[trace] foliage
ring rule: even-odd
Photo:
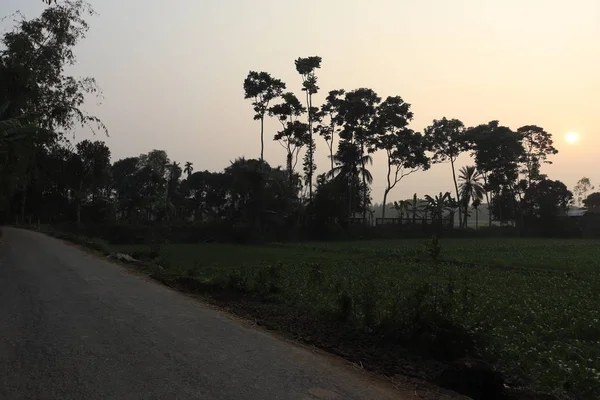
[[[588,197],[587,193],[596,188],[592,184],[590,179],[586,177],[582,177],[575,186],[573,190],[575,197],[576,195],[577,204],[580,206],[584,205],[585,201]]]
[[[329,150],[329,157],[331,164],[330,172],[334,169],[334,149],[336,135],[338,137],[343,126],[339,117],[339,110],[343,100],[342,96],[345,96],[345,90],[341,89],[330,91],[327,96],[319,111],[315,116],[315,120],[319,122],[315,129],[318,134],[325,140]],[[324,123],[326,119],[329,123]]]
[[[261,121],[261,152],[260,159],[264,160],[264,118],[269,108],[269,103],[281,95],[287,86],[279,79],[272,77],[268,72],[262,72],[250,71],[244,82],[243,86],[245,95],[245,99],[252,99],[252,104],[254,112],[254,120]]]
[[[306,96],[308,117],[308,128],[309,134],[307,146],[308,150],[305,156],[304,167],[305,176],[306,183],[309,189],[309,199],[312,200],[313,192],[313,175],[316,170],[316,166],[314,162],[314,153],[316,149],[316,145],[313,136],[313,123],[318,110],[313,107],[312,98],[314,94],[318,93],[317,78],[315,71],[320,68],[322,59],[318,56],[312,56],[304,58],[299,58],[295,60],[296,71],[302,76],[302,90],[306,92]]]
[[[544,178],[540,173],[540,168],[542,163],[551,164],[552,162],[546,159],[548,156],[557,154],[558,150],[553,145],[552,135],[540,127],[533,125],[520,127],[517,131],[522,137],[522,143],[524,150],[519,161],[522,165],[521,173],[525,174],[528,184]]]
[[[10,102],[5,117],[12,118],[23,115],[35,115],[40,127],[52,130],[72,130],[78,125],[83,125],[106,132],[106,128],[98,118],[87,114],[81,108],[87,95],[92,94],[98,97],[102,94],[93,78],[78,79],[64,74],[65,67],[76,63],[73,48],[85,36],[88,26],[84,19],[84,15],[93,15],[93,11],[89,5],[81,0],[76,0],[56,4],[44,10],[40,17],[30,20],[21,20],[13,30],[4,34],[1,40],[3,48],[0,48],[0,104]]]
[[[600,211],[600,192],[594,192],[587,196],[583,202],[583,203],[590,211],[594,212],[598,212],[599,209]]]
[[[429,166],[429,160],[425,154],[425,147],[422,135],[406,127],[414,114],[409,111],[410,105],[404,102],[400,96],[389,97],[378,106],[376,119],[374,123],[377,130],[377,136],[373,139],[376,149],[386,151],[387,163],[386,187],[384,191],[382,217],[384,219],[388,194],[404,177],[422,169],[427,170]]]
[[[524,158],[523,134],[513,132],[510,128],[499,125],[499,121],[492,121],[487,124],[483,124],[469,129],[468,134],[477,170],[482,174],[488,204],[492,206],[490,216],[490,227],[492,213],[498,220],[517,219],[519,215],[518,202],[517,197],[521,194],[518,183],[519,169],[519,161]],[[495,201],[495,206],[493,206],[494,201],[488,197],[488,192]]]
[[[541,181],[533,184],[526,191],[523,203],[524,212],[527,218],[537,220],[546,226],[556,220],[557,217],[565,213],[572,198],[572,194],[562,182],[545,179]]]
[[[452,175],[456,193],[456,197],[459,202],[459,221],[461,221],[460,202],[460,195],[456,179],[455,162],[459,155],[466,151],[469,147],[469,143],[464,124],[460,120],[454,119],[449,120],[444,117],[440,120],[434,120],[432,124],[425,129],[425,137],[426,147],[432,154],[432,163],[439,163],[449,161],[452,169]]]
[[[286,165],[290,180],[292,180],[299,153],[303,147],[310,144],[310,138],[308,125],[297,120],[306,110],[302,105],[297,97],[292,92],[287,92],[282,95],[282,103],[272,106],[269,110],[269,115],[277,117],[282,126],[282,130],[277,132],[273,139],[280,142],[286,151]]]
[[[594,240],[575,241],[530,239],[450,240],[438,239],[443,250],[434,269],[427,254],[421,261],[414,258],[422,247],[422,240],[321,243],[261,246],[200,245],[171,245],[161,248],[161,257],[167,260],[171,272],[184,275],[191,268],[199,281],[227,285],[232,275],[244,291],[262,291],[281,303],[310,312],[314,315],[336,318],[343,316],[344,328],[368,332],[370,347],[385,341],[440,359],[479,355],[490,360],[509,377],[509,384],[524,384],[533,388],[568,395],[574,398],[597,398],[600,381],[596,361],[600,355],[597,337],[600,327],[596,293],[600,288],[597,270],[600,266],[600,250]],[[453,342],[456,332],[465,332],[467,341]],[[120,251],[136,251],[137,247],[122,247]],[[461,260],[458,264],[446,261]]]
[[[460,169],[459,174],[459,198],[462,205],[464,214],[463,221],[463,227],[467,227],[468,211],[469,205],[471,202],[480,204],[485,193],[485,189],[481,182],[481,176],[475,166],[465,166]]]

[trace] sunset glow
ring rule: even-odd
[[[570,132],[565,135],[565,139],[567,143],[572,144],[573,144],[577,143],[580,139],[580,134],[576,132]]]

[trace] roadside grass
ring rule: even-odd
[[[355,361],[365,362],[365,366],[392,375],[400,373],[432,380],[441,365],[459,357],[483,357],[504,373],[510,385],[526,387],[562,398],[600,399],[600,240],[517,239],[441,240],[442,252],[438,263],[427,257],[427,244],[422,240],[373,241],[328,243],[280,244],[253,246],[219,244],[132,246],[109,245],[101,241],[78,239],[84,246],[90,243],[106,252],[128,253],[160,267],[161,280],[187,290],[213,293],[217,287],[230,292],[227,303],[265,321],[273,328],[293,333],[301,340],[335,352]]]

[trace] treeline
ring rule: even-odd
[[[380,196],[386,205],[391,191],[409,174],[429,169],[432,164],[448,162],[451,167],[454,191],[424,196],[418,219],[429,219],[428,230],[443,230],[447,221],[457,219],[459,227],[466,228],[472,210],[477,211],[482,203],[489,205],[487,225],[492,226],[492,219],[521,228],[550,229],[573,197],[564,184],[550,179],[539,170],[557,152],[550,133],[535,125],[523,126],[515,131],[495,121],[468,128],[458,119],[438,118],[421,133],[409,127],[413,116],[410,105],[400,96],[381,97],[370,88],[329,90],[323,104],[314,104],[314,95],[319,93],[317,73],[323,59],[317,56],[296,59],[295,63],[304,96],[302,101],[280,80],[265,72],[250,71],[243,83],[244,97],[250,100],[260,127],[260,159],[237,159],[220,172],[195,171],[192,162],[178,163],[160,150],[112,162],[109,148],[101,141],[83,141],[72,147],[64,134],[79,124],[104,128],[98,119],[79,110],[87,94],[99,93],[93,78],[77,79],[65,75],[64,67],[75,62],[72,50],[88,29],[82,15],[90,9],[82,1],[49,6],[38,19],[20,21],[13,31],[3,34],[0,67],[2,116],[0,149],[3,160],[0,174],[2,218],[6,221],[29,221],[45,223],[73,222],[78,224],[189,225],[209,224],[233,227],[254,238],[280,235],[284,231],[299,230],[316,237],[324,231],[340,232],[359,221],[366,223],[372,209],[372,196]],[[282,127],[271,137],[284,147],[285,167],[271,167],[264,159],[265,129],[265,118],[276,118]],[[375,151],[386,154],[387,170],[384,193],[372,193],[370,167]],[[325,173],[317,174],[316,151],[326,151],[330,161]],[[474,165],[459,167],[455,162],[462,153],[472,154]],[[400,214],[407,213],[411,203],[398,202],[395,207]],[[42,128],[25,134],[16,134],[15,128],[33,127]],[[386,207],[381,208],[381,218],[386,219]]]

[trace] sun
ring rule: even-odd
[[[565,137],[566,142],[570,144],[574,144],[578,142],[580,138],[580,134],[576,132],[570,132],[566,134]]]

